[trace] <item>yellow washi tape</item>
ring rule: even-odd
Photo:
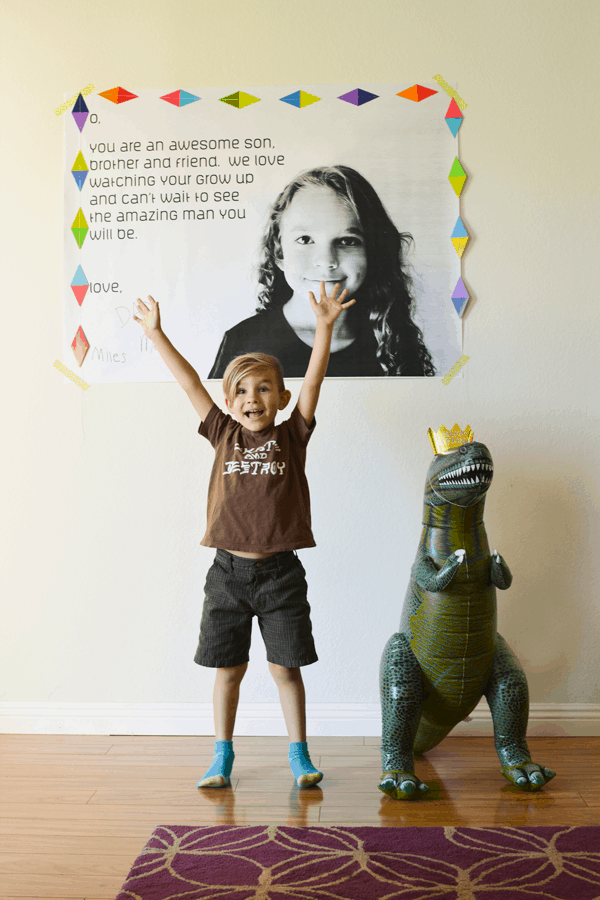
[[[470,358],[469,356],[463,355],[446,375],[442,378],[442,382],[447,385]]]
[[[95,89],[94,85],[90,83],[86,87],[76,94],[71,98],[60,106],[54,110],[55,115],[60,115],[72,106],[73,106],[77,99],[80,94],[86,96],[96,90]]]
[[[56,368],[64,374],[84,390],[86,390],[91,386],[77,376],[69,369],[65,366],[58,360],[55,360],[53,364]]]
[[[448,95],[452,96],[456,100],[457,104],[461,110],[466,108],[467,104],[460,97],[445,81],[440,75],[433,76],[433,78]]]

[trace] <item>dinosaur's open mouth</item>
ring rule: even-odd
[[[438,481],[439,487],[448,486],[490,485],[493,475],[493,465],[486,461],[468,463],[439,477]]]

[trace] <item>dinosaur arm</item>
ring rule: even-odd
[[[490,573],[492,582],[499,590],[506,590],[511,586],[513,578],[508,566],[503,558],[494,550],[491,559],[491,564]]]
[[[420,552],[412,568],[412,578],[421,589],[433,592],[443,591],[451,582],[465,557],[465,551],[461,549],[454,552],[446,559],[439,570],[430,556]]]

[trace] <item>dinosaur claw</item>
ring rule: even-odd
[[[526,762],[521,764],[512,766],[501,767],[501,774],[521,791],[530,792],[536,792],[541,790],[544,785],[554,777],[556,773],[549,769],[532,762]]]
[[[393,772],[384,774],[378,787],[384,793],[396,800],[416,800],[420,793],[430,790],[428,786],[410,773],[396,772]]]
[[[393,797],[397,800],[412,801],[416,799],[418,795],[415,789],[415,786],[410,783],[412,785],[412,789],[408,791],[404,791],[401,787],[397,789],[394,793]]]
[[[381,782],[378,787],[382,792],[391,797],[394,797],[396,790],[396,782],[392,779],[387,779]]]
[[[382,787],[381,785],[378,785],[379,790],[380,790],[388,796],[392,798],[392,799],[396,799],[395,795],[396,791],[395,787],[390,789]]]

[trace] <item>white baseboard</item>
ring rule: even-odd
[[[0,733],[6,734],[141,735],[213,735],[212,703],[132,703],[14,702],[0,702]],[[379,704],[309,703],[307,707],[307,729],[309,736],[381,736],[381,717]],[[571,703],[567,704],[531,703],[528,734],[550,736],[600,736],[600,704]],[[281,709],[278,703],[243,703],[239,705],[235,733],[240,736],[286,735]],[[484,700],[471,714],[470,721],[459,723],[452,735],[489,735],[493,733],[491,718],[487,705]]]

